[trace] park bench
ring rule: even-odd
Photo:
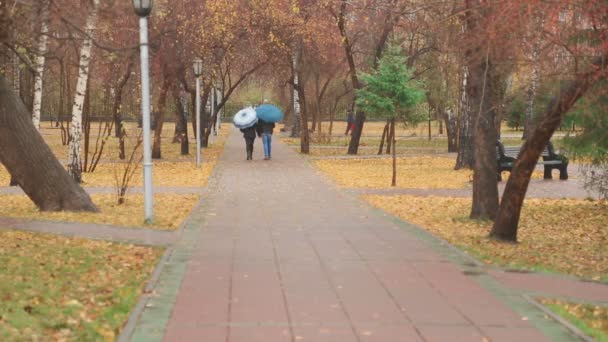
[[[537,161],[537,164],[544,166],[544,179],[552,179],[552,170],[555,169],[559,170],[560,174],[560,180],[567,180],[568,178],[567,168],[568,164],[568,158],[561,154],[556,153],[554,149],[553,144],[549,142],[541,154],[542,160]],[[500,140],[496,144],[498,169],[497,174],[498,181],[502,180],[501,174],[503,171],[507,171],[511,172],[516,159],[521,149],[521,146],[504,146]]]

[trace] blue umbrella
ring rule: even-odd
[[[284,116],[284,113],[277,106],[269,104],[264,104],[255,108],[256,113],[259,118],[264,121],[276,123],[282,120]]]
[[[258,120],[258,118],[254,109],[250,107],[247,107],[237,112],[233,118],[233,122],[236,127],[241,129],[250,127],[256,124]]]

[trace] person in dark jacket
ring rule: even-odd
[[[252,160],[252,156],[254,148],[254,143],[256,136],[257,128],[257,124],[248,128],[240,129],[240,130],[243,134],[246,144],[246,151],[247,159],[245,160]]]
[[[258,136],[261,135],[264,148],[265,157],[264,160],[271,160],[271,146],[273,130],[275,126],[275,123],[269,122],[264,121],[260,119],[257,124],[257,128]]]

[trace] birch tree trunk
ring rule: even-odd
[[[532,71],[529,84],[526,93],[526,106],[525,119],[524,130],[522,139],[528,139],[532,132],[534,128],[534,123],[535,117],[534,112],[535,100],[537,95],[537,91],[538,85],[540,81],[539,58],[540,52],[540,45],[537,41],[533,47],[531,56],[532,62]]]
[[[71,140],[69,145],[68,164],[68,172],[78,183],[82,183],[81,152],[82,117],[84,101],[87,87],[89,72],[89,66],[91,58],[92,42],[92,38],[96,26],[97,16],[97,11],[99,4],[99,0],[93,0],[93,7],[87,19],[85,29],[86,36],[80,51],[79,74],[76,87],[72,111],[72,119],[70,129]]]
[[[534,109],[537,91],[540,81],[540,67],[541,39],[539,32],[541,32],[544,25],[544,20],[538,13],[534,22],[535,28],[531,30],[533,36],[530,38],[533,39],[530,58],[532,65],[532,70],[528,87],[526,94],[526,108],[524,124],[524,130],[522,139],[528,139],[534,129],[535,123],[535,116]]]
[[[38,45],[38,55],[36,58],[36,68],[34,84],[34,96],[33,103],[32,120],[35,127],[38,131],[40,128],[43,81],[43,76],[45,64],[45,55],[47,50],[48,34],[49,6],[50,2],[47,0],[43,0],[41,11],[41,24],[40,35]]]
[[[464,168],[472,169],[473,167],[474,156],[473,147],[473,124],[472,111],[471,109],[469,95],[467,91],[468,83],[468,71],[466,68],[463,72],[462,87],[462,93],[460,107],[459,129],[458,140],[458,154],[455,169],[458,170]]]
[[[298,93],[299,83],[299,76],[297,71],[299,62],[299,52],[296,52],[293,56],[292,60],[293,68],[293,103],[294,119],[294,123],[292,128],[291,137],[295,137],[300,136],[301,126],[301,111],[300,98]]]

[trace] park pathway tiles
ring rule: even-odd
[[[261,145],[258,139],[253,162],[245,162],[244,143],[238,132],[233,132],[227,142],[215,184],[210,186],[207,201],[195,214],[201,217],[188,223],[173,251],[182,258],[168,260],[169,267],[163,270],[154,295],[140,316],[132,340],[141,341],[269,342],[282,341],[346,342],[453,341],[571,341],[575,338],[560,326],[545,318],[522,298],[501,287],[487,275],[471,276],[464,273],[463,257],[449,247],[406,223],[398,222],[329,183],[310,166],[306,160],[275,140],[272,161],[261,160]]]

